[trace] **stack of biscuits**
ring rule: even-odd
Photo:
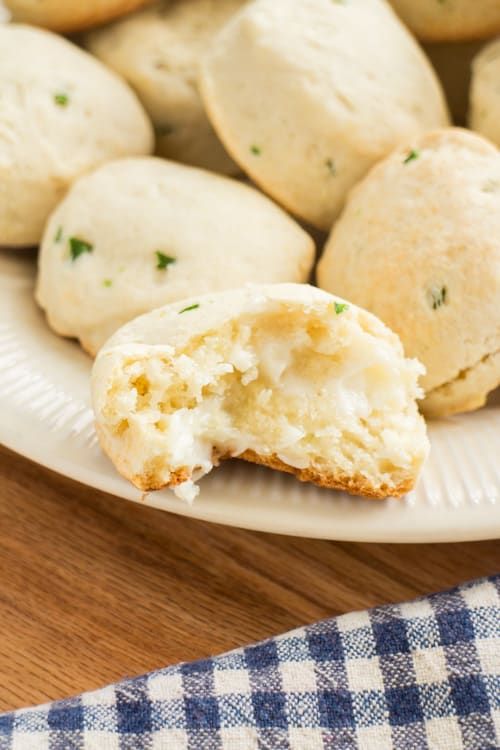
[[[189,502],[199,493],[196,481],[224,459],[239,457],[295,474],[299,479],[369,497],[401,496],[413,488],[428,451],[424,418],[440,418],[480,408],[500,383],[500,60],[500,4],[497,0],[420,0],[90,0],[4,0],[11,17],[0,25],[0,244],[12,252],[39,246],[35,299],[56,334],[77,340],[93,358],[92,389],[98,437],[119,471],[144,491],[168,486]]]

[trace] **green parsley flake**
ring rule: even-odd
[[[111,279],[104,279],[102,283],[103,283],[103,286],[108,288],[112,286],[112,282],[113,283]]]
[[[345,311],[350,307],[347,303],[340,303],[336,301],[334,302],[335,313],[338,315]]]
[[[437,310],[437,309],[445,304],[447,299],[447,288],[444,286],[440,287],[433,287],[428,290],[427,296],[429,303],[433,310]]]
[[[176,258],[165,254],[162,252],[157,250],[155,253],[157,260],[157,266],[156,264],[157,269],[163,270],[167,268],[167,266],[176,262]]]
[[[55,243],[59,243],[62,239],[63,235],[63,230],[62,226],[59,226],[56,233],[54,237],[54,241]]]
[[[76,237],[69,237],[70,254],[73,262],[81,255],[85,253],[91,253],[93,250],[93,245],[86,241]]]
[[[403,164],[407,164],[414,160],[418,159],[420,155],[420,151],[416,149],[412,149],[407,155],[403,162]]]
[[[251,153],[257,156],[261,155],[262,152],[260,147],[259,146],[254,144],[250,148]]]
[[[337,172],[335,163],[333,159],[329,158],[325,161],[325,164],[327,168],[332,176],[335,176]]]
[[[54,96],[54,101],[57,105],[61,107],[65,107],[68,105],[69,101],[69,96],[65,93],[55,93]]]
[[[178,314],[180,314],[196,309],[200,307],[199,303],[195,303],[180,310]]]

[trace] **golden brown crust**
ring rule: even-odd
[[[67,33],[81,31],[107,22],[138,9],[143,6],[151,4],[152,0],[124,0],[120,3],[116,2],[109,3],[107,7],[101,3],[86,3],[74,4],[76,9],[72,14],[68,12],[65,0],[58,4],[53,2],[48,7],[42,3],[26,2],[19,2],[19,0],[5,0],[5,4],[12,13],[13,19],[17,22],[27,23],[43,27],[59,33]]]
[[[352,476],[340,471],[333,473],[320,473],[311,468],[299,469],[282,462],[274,453],[270,456],[262,456],[248,449],[237,458],[295,475],[300,481],[313,483],[321,487],[343,491],[349,494],[375,499],[384,499],[388,497],[400,497],[409,492],[413,487],[415,482],[413,477],[409,477],[396,486],[391,488],[384,486],[376,487],[360,474]]]
[[[262,456],[251,450],[247,450],[236,458],[294,475],[298,479],[303,482],[309,482],[321,487],[342,491],[352,495],[373,499],[384,499],[391,497],[399,498],[411,491],[415,483],[415,477],[409,477],[394,487],[390,487],[383,485],[376,487],[360,474],[352,476],[340,471],[333,473],[320,473],[311,468],[301,469],[290,466],[282,461],[274,454],[267,456]],[[193,478],[188,467],[182,467],[173,471],[168,482],[160,479],[154,469],[144,474],[136,475],[130,475],[125,468],[114,461],[115,465],[120,472],[139,489],[145,492],[160,490],[166,487],[173,488]],[[226,455],[214,460],[214,466],[220,461],[227,460],[234,457]],[[102,447],[107,452],[105,442],[102,435],[102,431],[98,429]]]
[[[169,482],[167,483],[155,477],[154,471],[145,474],[129,476],[130,475],[125,474],[126,478],[130,481],[137,487],[145,492],[160,490],[166,487],[172,488],[181,484],[187,481],[191,478],[190,472],[188,467],[182,467],[171,472]]]
[[[472,31],[473,32],[459,29],[444,31],[442,27],[437,25],[431,26],[424,30],[413,31],[419,40],[428,43],[445,43],[478,42],[486,40],[500,34],[500,21],[492,24],[487,28],[479,28]]]

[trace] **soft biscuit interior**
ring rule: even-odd
[[[417,469],[424,456],[415,455],[415,432],[425,434],[413,400],[420,395],[416,380],[423,369],[415,360],[405,360],[391,333],[385,338],[370,328],[374,323],[369,316],[354,320],[346,305],[335,303],[322,312],[284,309],[246,315],[192,338],[180,352],[164,345],[130,347],[109,381],[100,416],[112,454],[120,454],[121,470],[144,490],[173,486],[178,496],[190,501],[199,493],[194,481],[209,472],[220,459],[252,451],[260,457],[274,456],[288,466],[298,469],[312,468],[318,477],[355,476],[389,495],[403,478]]]

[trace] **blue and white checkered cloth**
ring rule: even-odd
[[[500,747],[500,575],[403,604],[343,615],[210,659],[177,665],[67,700],[0,715],[0,750],[282,750],[350,749],[377,750],[492,750]]]

